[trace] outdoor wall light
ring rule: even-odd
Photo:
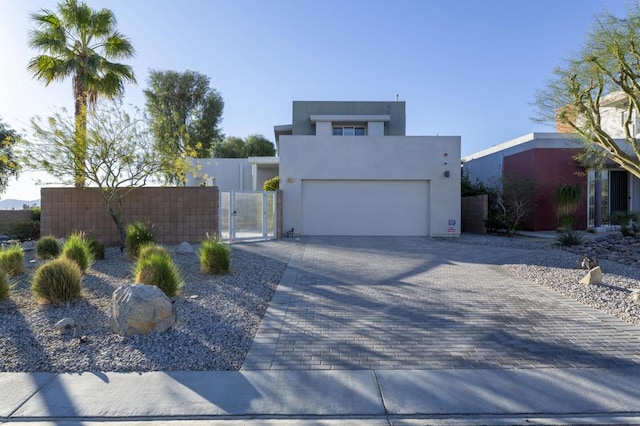
[[[450,170],[449,172],[448,170],[444,172],[444,177],[449,178],[450,176]]]

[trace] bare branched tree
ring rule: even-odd
[[[594,27],[580,52],[555,70],[555,77],[547,83],[547,87],[537,93],[535,104],[538,110],[536,121],[554,124],[563,131],[572,132],[580,136],[587,146],[586,158],[597,164],[609,159],[614,161],[627,171],[640,178],[640,147],[637,124],[640,110],[640,5],[630,6],[624,19],[605,13],[597,18]]]
[[[161,176],[164,164],[155,152],[153,138],[144,118],[139,110],[130,115],[124,108],[120,100],[113,101],[99,101],[96,106],[87,112],[86,159],[83,171],[89,186],[96,187],[105,203],[106,209],[116,225],[123,244],[125,237],[125,225],[122,218],[124,201],[131,192]],[[64,109],[44,121],[38,118],[32,119],[31,126],[33,134],[32,142],[26,145],[24,161],[33,168],[43,169],[62,182],[68,184],[74,184],[77,171],[75,133],[75,118]]]

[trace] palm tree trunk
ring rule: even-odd
[[[84,188],[86,178],[85,173],[86,151],[87,106],[87,95],[85,91],[76,89],[78,94],[77,95],[75,103],[75,138],[74,161],[74,177],[75,187],[80,188]]]

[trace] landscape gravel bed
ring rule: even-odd
[[[82,298],[60,306],[37,304],[31,294],[29,280],[40,261],[33,260],[33,252],[27,252],[28,272],[17,277],[16,285],[8,299],[0,302],[0,372],[61,372],[103,371],[107,372],[189,370],[238,370],[242,364],[270,300],[285,269],[293,243],[281,242],[258,243],[269,256],[254,253],[256,246],[239,244],[232,246],[232,273],[218,276],[205,275],[200,272],[196,254],[173,254],[174,259],[180,268],[186,284],[174,301],[178,320],[174,327],[165,332],[146,335],[122,337],[111,332],[109,323],[112,293],[118,286],[133,283],[131,271],[133,264],[118,248],[107,248],[105,260],[97,260],[83,280]],[[75,329],[61,334],[55,331],[55,323],[65,317],[73,318],[77,325]]]
[[[611,314],[634,325],[640,325],[640,304],[629,297],[632,291],[640,288],[640,269],[634,259],[640,252],[638,245],[640,238],[623,238],[620,233],[612,233],[599,236],[586,236],[583,244],[579,246],[563,247],[557,245],[555,239],[507,237],[488,235],[462,234],[459,243],[517,248],[530,250],[525,262],[501,265],[502,268],[523,278],[561,293],[582,303]],[[578,283],[586,274],[585,270],[577,267],[584,255],[596,257],[603,272],[603,283],[596,285],[587,285]]]

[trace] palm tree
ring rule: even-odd
[[[129,40],[116,30],[116,19],[111,10],[105,9],[95,11],[88,7],[86,3],[75,0],[65,0],[57,4],[57,14],[50,10],[43,9],[31,15],[36,27],[30,31],[29,45],[33,48],[39,50],[43,53],[31,59],[27,67],[35,78],[43,81],[47,85],[54,81],[72,77],[73,93],[75,101],[75,139],[74,177],[76,187],[85,187],[84,165],[86,158],[86,118],[87,110],[96,100],[98,96],[113,98],[123,94],[125,82],[136,82],[132,67],[112,61],[134,57],[135,51]]]

